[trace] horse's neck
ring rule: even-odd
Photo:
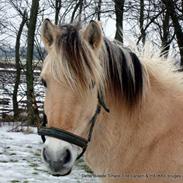
[[[142,149],[150,146],[169,131],[172,128],[179,125],[177,122],[180,122],[182,114],[183,108],[183,95],[177,97],[174,91],[168,91],[160,83],[151,83],[151,88],[148,92],[146,98],[138,109],[129,115],[126,109],[124,109],[125,105],[121,106],[121,109],[116,109],[115,105],[110,97],[107,97],[107,102],[110,108],[110,113],[102,112],[97,120],[92,139],[92,141],[88,148],[86,156],[86,160],[93,170],[97,172],[102,173],[118,171],[125,170],[125,168],[130,166],[130,164],[139,153]]]

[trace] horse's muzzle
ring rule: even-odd
[[[70,164],[72,157],[71,153],[69,149],[66,149],[60,153],[58,157],[56,158],[58,159],[55,159],[46,147],[44,147],[42,152],[42,156],[48,167],[51,172],[52,175],[57,176],[64,176],[70,174],[71,170],[71,169],[68,165]]]

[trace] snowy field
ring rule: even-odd
[[[9,132],[12,128],[12,126],[0,126],[0,183],[97,183],[98,181],[92,175],[89,170],[81,159],[74,167],[72,172],[69,176],[61,177],[55,177],[49,174],[44,165],[41,159],[40,155],[42,144],[40,137],[36,133],[35,128],[32,133],[13,132]]]

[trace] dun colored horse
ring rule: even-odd
[[[181,73],[175,72],[174,67],[162,58],[146,54],[138,58],[135,53],[128,49],[123,47],[119,42],[109,40],[103,36],[100,26],[97,22],[91,21],[85,29],[78,26],[69,24],[57,26],[52,24],[47,18],[43,23],[42,34],[42,38],[48,54],[44,62],[41,77],[46,88],[46,93],[44,106],[45,116],[47,120],[47,127],[40,129],[40,134],[47,136],[42,153],[43,159],[53,175],[66,175],[70,173],[76,159],[84,153],[84,157],[86,162],[96,175],[102,176],[101,181],[107,183],[128,182],[132,183],[141,182],[154,182],[158,183],[167,182],[183,182],[183,86],[181,77]]]

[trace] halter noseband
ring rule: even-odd
[[[101,110],[101,106],[106,110],[104,111],[109,112],[109,110],[104,101],[103,96],[102,94],[98,94],[98,104],[95,113],[91,119],[89,123],[91,124],[88,135],[88,138],[86,139],[84,138],[69,132],[62,129],[52,128],[47,128],[46,126],[47,122],[47,118],[45,114],[44,113],[43,120],[43,124],[42,122],[41,127],[38,128],[38,135],[40,135],[44,144],[46,140],[45,136],[48,136],[63,140],[70,143],[80,147],[83,149],[81,153],[78,155],[77,159],[79,159],[85,152],[87,148],[88,144],[91,140],[92,135],[94,126],[97,118]]]

